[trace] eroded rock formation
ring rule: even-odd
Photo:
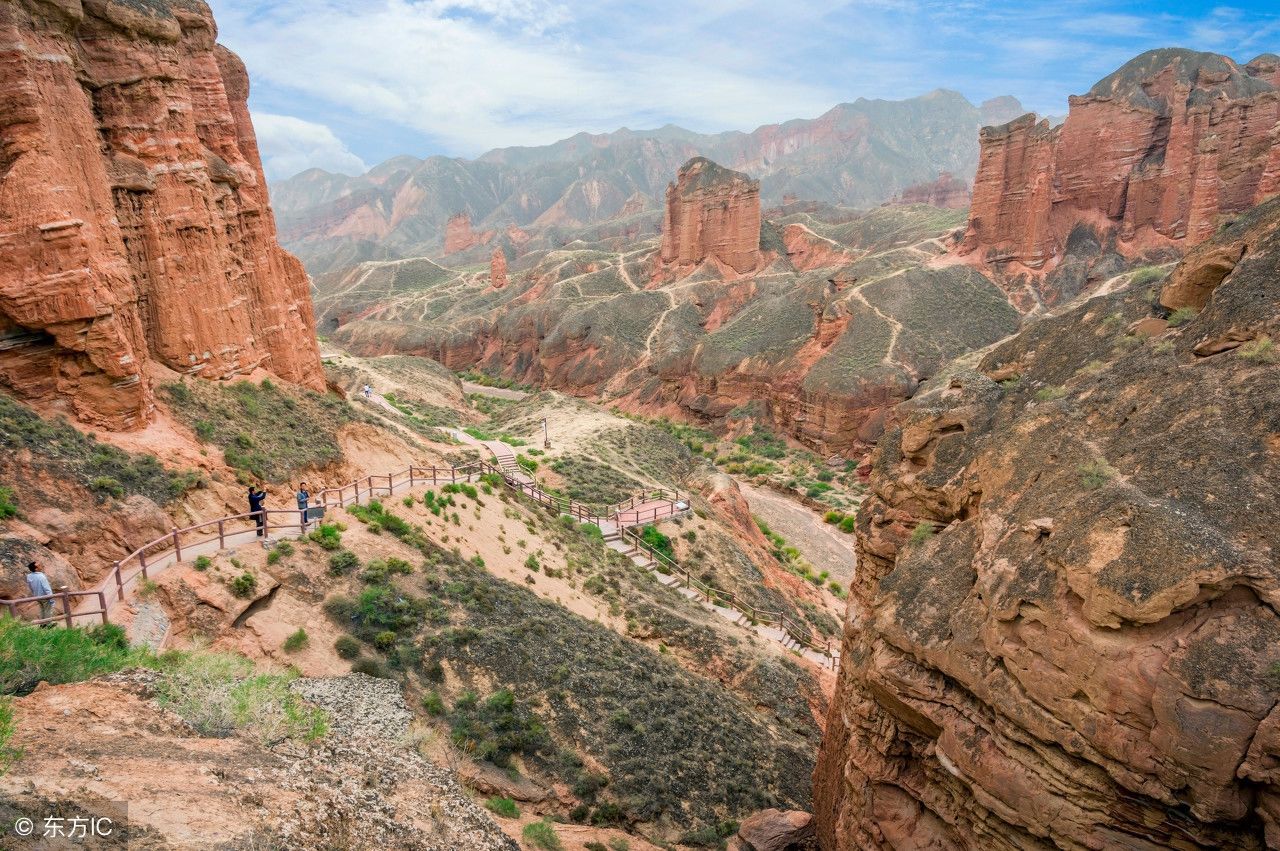
[[[1162,49],[1144,53],[1095,85],[1087,95],[1071,97],[1068,119],[1056,129],[1028,114],[1005,125],[983,129],[970,221],[959,252],[1004,273],[1037,275],[1054,270],[1068,252],[1068,241],[1080,226],[1091,228],[1095,240],[1115,243],[1114,249],[1127,257],[1162,247],[1188,248],[1213,234],[1220,214],[1244,211],[1280,189],[1280,123],[1280,72],[1275,56],[1261,56],[1243,67],[1223,56],[1180,49]]]
[[[668,185],[662,227],[661,258],[664,265],[679,272],[689,272],[707,259],[713,259],[739,273],[751,272],[760,264],[760,183],[741,173],[726,169],[703,157],[695,157],[682,166],[675,181]]]
[[[1189,290],[1204,309],[1188,323],[1148,342],[1125,332],[1156,312],[1145,285],[1096,298],[1062,316],[1039,321],[990,353],[977,368],[936,383],[902,406],[875,454],[870,496],[859,514],[857,574],[845,627],[841,672],[815,781],[815,813],[823,849],[1256,849],[1280,846],[1280,714],[1273,671],[1280,660],[1280,566],[1275,529],[1280,521],[1280,398],[1274,343],[1280,332],[1280,203],[1280,198],[1239,217],[1209,244],[1187,257],[1164,288],[1164,301]],[[1211,247],[1243,246],[1229,262]]]
[[[262,367],[317,390],[323,387],[306,276],[299,262],[279,248],[247,106],[248,79],[241,61],[218,45],[212,14],[202,0],[61,2],[6,0],[0,3],[0,383],[26,397],[58,399],[82,421],[110,428],[132,428],[147,422],[153,402],[145,365],[153,359],[182,372],[220,379]]]
[[[508,268],[508,264],[506,256],[504,252],[501,248],[495,248],[491,256],[490,265],[490,284],[493,288],[498,289],[504,288],[508,282],[507,276]]]
[[[947,172],[943,172],[933,181],[914,185],[905,189],[893,199],[892,203],[903,204],[923,204],[950,209],[964,209],[970,205],[971,197],[970,187],[965,181]]]
[[[487,244],[493,239],[494,231],[486,231],[478,233],[473,229],[470,215],[466,213],[459,213],[452,216],[446,224],[445,230],[444,251],[446,255],[461,252],[479,245]]]

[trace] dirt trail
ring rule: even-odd
[[[739,486],[754,515],[765,521],[771,528],[799,550],[815,569],[829,571],[831,577],[847,587],[853,576],[856,562],[853,536],[844,534],[824,522],[821,516],[812,510],[767,488],[758,487],[739,481]]]

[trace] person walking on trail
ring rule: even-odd
[[[51,597],[53,593],[48,577],[34,560],[28,566],[28,573],[25,577],[31,596],[38,597]],[[53,599],[43,599],[39,601],[40,615],[42,620],[51,618],[53,614]],[[49,628],[51,624],[45,623],[44,627]]]
[[[368,384],[363,385],[363,394],[366,399],[371,399],[372,393],[372,387]]]
[[[300,482],[296,494],[297,506],[300,512],[300,522],[302,533],[305,534],[308,524],[308,512],[310,495],[305,482]]]
[[[265,537],[265,523],[266,517],[264,507],[266,493],[256,485],[250,485],[248,493],[249,510],[256,523],[258,537]]]

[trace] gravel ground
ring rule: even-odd
[[[396,681],[369,676],[361,673],[352,673],[341,677],[297,679],[291,685],[292,690],[307,700],[326,710],[329,714],[331,739],[372,739],[390,743],[399,743],[404,741],[408,733],[412,715],[404,699],[399,685]]]

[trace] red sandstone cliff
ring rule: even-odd
[[[1276,145],[1280,127],[1280,60],[1264,55],[1242,67],[1227,57],[1178,49],[1161,49],[1142,54],[1094,86],[1088,94],[1071,98],[1068,119],[1057,129],[1028,115],[1002,126],[984,128],[969,225],[958,251],[980,263],[1039,273],[1053,269],[1063,258],[1069,235],[1078,224],[1092,225],[1102,239],[1117,238],[1120,253],[1134,254],[1151,247],[1193,245],[1213,234],[1219,214],[1243,211],[1280,189],[1280,156]]]
[[[933,181],[914,185],[903,190],[891,203],[898,204],[923,204],[950,209],[963,209],[969,206],[971,199],[970,188],[965,181],[947,172],[943,172]]]
[[[490,267],[490,283],[493,288],[498,289],[504,288],[508,282],[507,274],[508,268],[507,258],[504,252],[501,248],[495,248],[491,256]]]
[[[249,81],[240,60],[217,44],[212,14],[201,0],[163,2],[4,0],[0,4],[0,383],[22,396],[57,399],[81,420],[110,428],[132,428],[147,422],[153,401],[145,365],[153,360],[185,373],[220,379],[262,367],[285,379],[321,389],[323,385],[306,275],[297,261],[279,247],[246,101]]]
[[[761,221],[759,183],[743,174],[726,169],[703,157],[695,157],[682,166],[675,182],[668,185],[662,227],[661,258],[664,265],[679,272],[690,271],[705,260],[713,259],[739,273],[752,272],[760,263],[760,229]]]
[[[458,213],[451,217],[446,224],[444,250],[446,255],[464,251],[475,246],[489,243],[494,236],[494,231],[486,231],[478,233],[473,230],[469,213]]]

